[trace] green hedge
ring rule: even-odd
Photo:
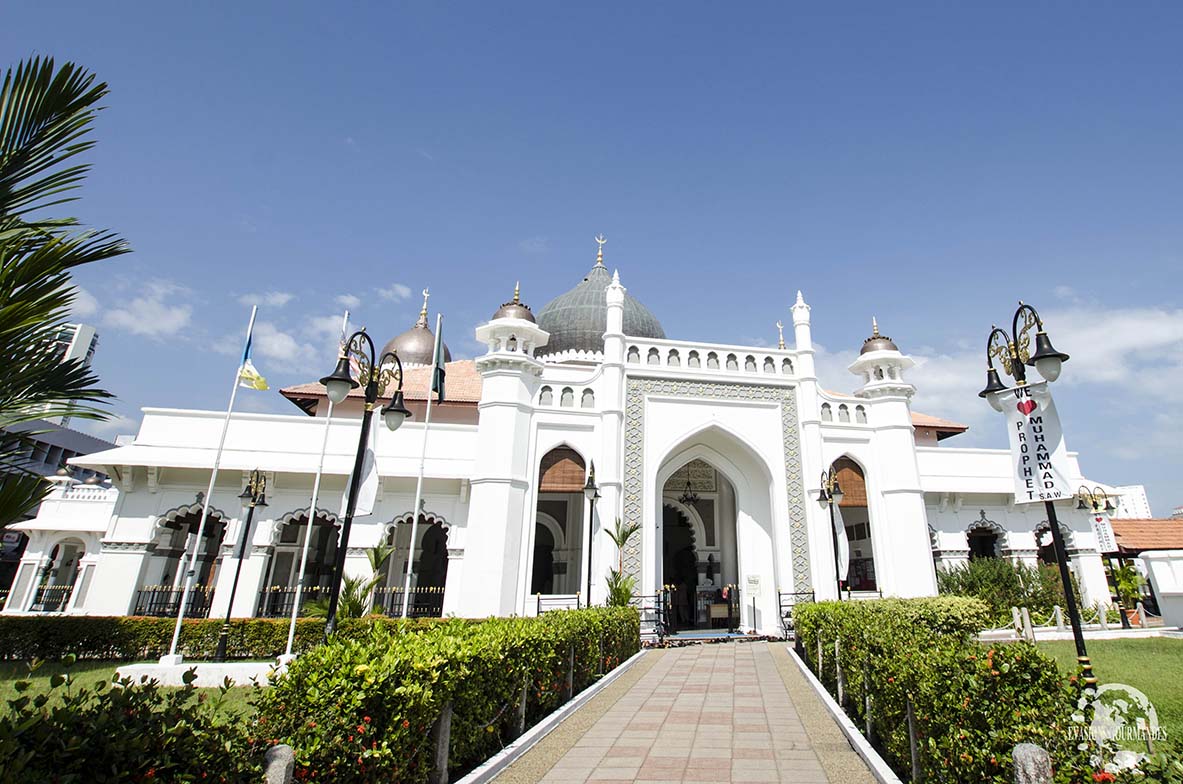
[[[284,676],[259,694],[259,732],[270,742],[290,743],[297,751],[297,780],[343,782],[420,782],[428,779],[433,751],[431,729],[447,703],[453,705],[449,769],[461,773],[484,761],[512,739],[522,692],[526,690],[527,727],[565,702],[569,658],[574,655],[574,688],[577,693],[639,649],[639,617],[632,608],[596,608],[549,613],[537,618],[500,618],[473,625],[451,620],[408,635],[385,624],[373,624],[367,632],[337,639],[299,657]]]
[[[76,658],[121,661],[154,659],[168,653],[176,619],[151,617],[27,616],[0,616],[0,660],[60,660],[69,655]],[[271,659],[285,652],[290,619],[234,619],[228,639],[228,656],[233,659]],[[188,619],[183,622],[179,651],[188,661],[212,658],[223,621],[214,619]],[[340,621],[338,632],[343,635],[364,634],[375,624],[418,631],[441,623],[441,619],[413,619],[406,621],[373,616],[371,618]],[[323,641],[325,620],[312,618],[299,618],[293,648],[297,654],[306,651]]]
[[[1003,558],[977,558],[959,566],[937,569],[938,591],[943,595],[954,595],[978,598],[991,607],[990,627],[1009,627],[1012,623],[1011,607],[1027,607],[1033,615],[1039,614],[1049,618],[1055,606],[1065,607],[1066,603],[1058,566],[1046,564],[1033,566]],[[1071,578],[1074,595],[1078,606],[1084,607],[1074,573]]]
[[[831,693],[837,696],[836,644],[844,678],[845,709],[860,728],[866,723],[865,696],[871,695],[872,738],[885,758],[900,776],[910,775],[911,765],[905,702],[911,701],[918,735],[921,767],[925,778],[934,781],[996,782],[1002,784],[1013,781],[1012,747],[1030,741],[1050,750],[1059,782],[1081,781],[1095,770],[1088,761],[1090,750],[1078,749],[1071,718],[1080,693],[1061,677],[1054,661],[1025,643],[986,647],[971,641],[991,611],[984,602],[970,598],[944,596],[924,599],[832,602],[799,605],[794,612],[797,635],[809,664]]]

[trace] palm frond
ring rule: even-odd
[[[7,467],[0,475],[0,527],[5,527],[21,519],[41,502],[52,486],[42,477],[33,473]]]

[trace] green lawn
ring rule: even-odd
[[[17,693],[13,685],[17,680],[31,680],[34,686],[25,694],[35,694],[48,690],[49,679],[56,673],[68,672],[76,684],[93,687],[98,680],[110,681],[120,663],[100,661],[80,661],[69,667],[56,663],[44,662],[30,678],[26,663],[0,662],[0,710],[6,709],[7,700],[17,697]],[[230,690],[224,704],[225,709],[254,714],[248,702],[252,687],[238,687]],[[214,696],[216,689],[200,689]]]
[[[1103,640],[1087,641],[1087,647],[1098,683],[1124,683],[1145,693],[1156,709],[1161,727],[1166,733],[1168,740],[1175,744],[1183,744],[1183,640],[1163,638]],[[1076,655],[1073,641],[1039,642],[1038,647],[1055,658],[1066,673],[1076,672]]]

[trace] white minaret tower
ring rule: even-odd
[[[880,334],[877,321],[874,317],[872,335],[865,340],[859,356],[847,369],[862,378],[864,384],[853,393],[867,401],[867,421],[875,434],[874,464],[868,467],[872,476],[868,485],[876,489],[876,498],[870,499],[876,570],[885,594],[900,596],[920,596],[936,594],[936,582],[923,493],[920,482],[910,404],[916,388],[903,379],[904,372],[915,365],[915,361],[902,353],[891,339]]]
[[[538,326],[530,309],[521,302],[516,286],[513,300],[500,307],[490,321],[476,328],[476,336],[488,349],[475,363],[482,376],[476,461],[472,478],[461,590],[463,597],[456,597],[468,616],[509,615],[517,612],[523,531],[533,524],[533,510],[528,508],[530,476],[529,443],[533,402],[539,386],[543,365],[534,355],[549,340],[549,334]]]

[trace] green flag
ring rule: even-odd
[[[437,314],[437,324],[433,354],[433,361],[434,365],[431,390],[438,394],[438,400],[441,404],[445,399],[445,361],[442,334],[442,314]]]

